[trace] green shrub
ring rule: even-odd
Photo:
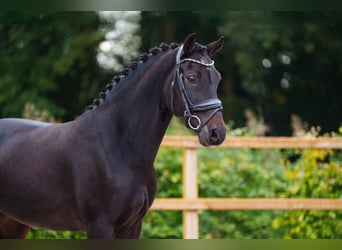
[[[62,232],[49,230],[34,228],[32,228],[25,238],[30,239],[85,239],[86,237],[86,233],[84,232],[74,232],[66,231]]]
[[[288,188],[284,196],[294,198],[298,197],[303,198],[342,198],[342,165],[340,161],[334,157],[334,152],[326,150],[315,150],[309,149],[302,151],[301,158],[295,164],[285,163],[286,168],[285,177],[288,182]],[[287,238],[307,238],[311,239],[324,238],[342,238],[342,212],[336,211],[317,211],[312,210],[308,211],[292,211],[284,213],[273,221],[272,226],[274,231],[278,233],[280,237]]]
[[[199,193],[200,197],[216,197],[249,198],[276,197],[283,193],[286,187],[286,184],[283,179],[283,169],[281,164],[282,154],[279,150],[228,149],[227,149],[199,150]],[[200,215],[200,238],[272,238],[272,220],[276,217],[279,212],[275,211],[202,211]]]

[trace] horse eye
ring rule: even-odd
[[[187,79],[191,82],[193,82],[197,80],[197,77],[193,74],[189,75],[188,74]]]

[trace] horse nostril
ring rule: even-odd
[[[210,140],[213,145],[218,145],[222,143],[225,138],[225,133],[221,130],[217,128],[215,128],[211,130],[210,135]]]
[[[217,129],[212,129],[210,135],[210,139],[213,145],[219,144],[220,140],[219,135],[217,131]]]
[[[216,129],[212,129],[211,132],[210,136],[212,140],[213,139],[217,139],[218,137],[218,135]]]

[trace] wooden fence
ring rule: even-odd
[[[304,199],[294,198],[198,198],[197,168],[197,150],[202,147],[195,136],[165,136],[161,146],[168,147],[183,148],[182,178],[183,192],[183,198],[157,198],[152,206],[151,210],[178,210],[183,211],[183,239],[197,239],[199,230],[199,220],[198,211],[201,210],[342,210],[342,199],[308,198]],[[342,138],[306,138],[284,137],[231,137],[226,139],[224,143],[219,146],[219,148],[243,148],[266,149],[304,149],[308,148],[321,149],[342,149]]]

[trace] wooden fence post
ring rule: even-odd
[[[197,199],[198,197],[197,169],[197,149],[192,149],[188,148],[183,150],[183,199]],[[183,239],[198,239],[199,224],[198,211],[196,210],[184,210],[183,213]]]

